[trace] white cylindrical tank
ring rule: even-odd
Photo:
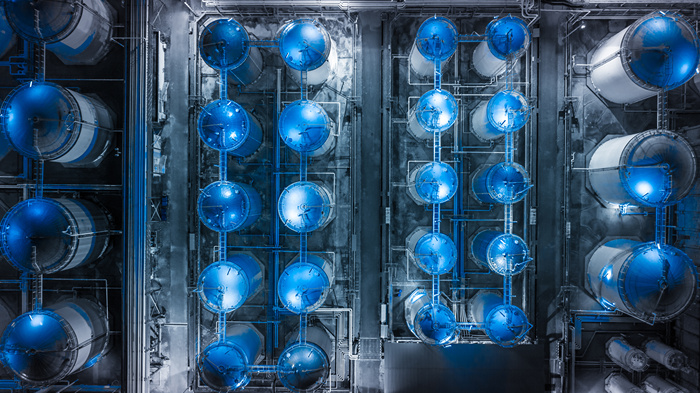
[[[657,375],[648,375],[644,380],[641,385],[646,393],[690,393],[687,389],[681,387],[669,381],[664,379]]]
[[[263,67],[262,55],[259,48],[250,46],[250,37],[243,25],[232,19],[218,19],[205,26],[200,36],[199,43],[200,54],[205,62],[212,67],[229,73],[233,82],[243,85],[251,84],[260,77]]]
[[[515,346],[524,340],[528,331],[532,327],[523,311],[514,305],[505,303],[500,293],[490,290],[480,290],[467,302],[468,312],[468,317],[473,323],[483,324],[483,329],[492,341],[499,346],[507,348]]]
[[[334,43],[325,27],[316,20],[308,19],[298,19],[287,23],[281,27],[277,34],[280,54],[287,65],[289,73],[296,82],[301,83],[301,71],[306,72],[305,82],[309,85],[319,85],[325,83],[335,70],[337,63],[337,54]]]
[[[633,103],[654,96],[662,89],[670,90],[684,84],[694,76],[699,61],[700,42],[694,28],[679,14],[661,11],[654,11],[601,43],[595,51],[591,59],[591,81],[598,92],[609,101],[620,104]]]
[[[411,135],[420,140],[433,139],[436,132],[442,133],[450,128],[456,121],[459,114],[459,108],[456,100],[453,95],[445,90],[439,89],[433,89],[422,95],[416,104],[409,111],[407,129]]]
[[[293,392],[298,393],[312,392],[322,387],[328,379],[330,372],[330,365],[334,361],[335,353],[331,336],[324,328],[317,326],[307,326],[305,333],[305,339],[301,342],[299,328],[288,337],[287,346],[280,356],[278,362],[278,376],[283,385]]]
[[[514,90],[505,90],[496,94],[488,101],[483,101],[475,108],[470,113],[470,122],[469,120],[470,131],[481,141],[488,142],[501,137],[506,134],[514,132],[522,128],[528,121],[530,114],[530,107],[526,98],[524,95]]]
[[[648,357],[643,351],[631,345],[622,337],[613,337],[606,342],[606,353],[611,360],[624,369],[631,372],[643,372],[648,366]]]
[[[427,273],[432,275],[436,274],[440,275],[448,272],[453,268],[457,258],[457,250],[454,241],[447,235],[440,233],[432,233],[429,227],[419,227],[412,232],[406,239],[406,246],[409,254],[409,258],[420,268]]]
[[[404,309],[406,322],[411,332],[425,343],[431,345],[447,345],[457,340],[459,333],[455,317],[451,310],[445,306],[442,297],[439,304],[433,305],[430,297],[424,289],[415,289],[405,301]]]
[[[437,161],[433,161],[420,166],[417,166],[410,172],[407,180],[408,184],[408,194],[418,205],[431,204],[438,204],[447,202],[454,196],[459,186],[459,180],[456,172],[451,165],[445,162]]]
[[[299,100],[285,106],[280,115],[278,122],[278,131],[281,138],[287,146],[297,152],[302,152],[311,157],[318,157],[328,152],[335,147],[336,141],[336,136],[334,133],[336,129],[336,125],[322,106],[313,101],[307,100]]]
[[[459,34],[456,27],[453,22],[446,18],[435,16],[424,21],[419,28],[410,52],[409,59],[410,68],[420,76],[425,77],[434,75],[435,60],[440,60],[443,67],[454,53],[459,42]]]
[[[526,23],[520,19],[512,16],[508,16],[503,18],[490,22],[486,29],[486,40],[478,44],[473,53],[472,58],[472,63],[475,71],[483,78],[491,78],[500,75],[505,71],[507,57],[510,56],[515,60],[524,54],[530,44],[531,39],[531,35]]]
[[[648,340],[643,345],[646,354],[652,359],[663,365],[667,368],[674,371],[681,370],[688,366],[688,358],[684,353],[657,340]]]
[[[616,372],[612,372],[606,377],[605,382],[605,389],[607,393],[644,393],[644,391],[640,388],[631,383],[625,376],[621,374]]]

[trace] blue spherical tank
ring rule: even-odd
[[[197,358],[197,364],[200,377],[205,384],[216,391],[228,391],[241,389],[249,383],[251,378],[250,366],[256,362],[262,351],[262,336],[251,324],[237,323],[227,323],[225,337],[223,341],[215,341],[206,347]]]
[[[259,263],[252,257],[246,254],[235,254],[228,257],[226,261],[219,261],[206,267],[199,276],[197,290],[205,308],[215,313],[232,311],[238,308],[249,298],[255,295],[262,287],[263,274]]]
[[[93,65],[100,61],[109,51],[112,34],[112,25],[117,13],[108,2],[100,0],[83,0],[79,1],[65,0],[47,1],[14,0],[3,2],[6,16],[13,30],[24,39],[35,42],[46,42],[46,48],[56,54],[61,61],[68,65]]]
[[[297,257],[282,273],[277,284],[277,290],[280,301],[284,307],[295,314],[308,313],[318,309],[323,303],[327,296],[334,278],[333,267],[327,260],[316,255],[310,254],[306,254],[306,261],[302,261]]]
[[[109,331],[108,320],[100,305],[84,299],[72,299],[40,310],[36,310],[20,315],[6,328],[2,338],[0,357],[5,366],[17,377],[28,383],[36,385],[47,385],[55,383],[69,375],[90,367],[100,360],[106,351]]]
[[[422,270],[431,275],[439,275],[447,273],[454,267],[457,257],[457,249],[452,239],[446,235],[441,233],[427,233],[420,237],[412,251],[412,255],[415,262]]]
[[[427,132],[431,134],[435,132],[442,132],[450,128],[456,121],[458,114],[458,108],[456,100],[453,95],[444,90],[438,89],[434,89],[423,94],[416,105],[414,114],[419,125]]]
[[[487,43],[492,54],[499,59],[504,60],[510,55],[517,58],[525,52],[529,46],[531,38],[529,29],[524,21],[516,17],[508,16],[489,23],[486,29]]]
[[[470,129],[481,141],[489,141],[500,137],[505,134],[514,132],[522,128],[528,121],[530,114],[530,108],[527,99],[520,93],[513,90],[505,90],[496,94],[487,102],[482,102],[470,113]]]
[[[263,137],[261,127],[257,119],[236,102],[229,100],[217,100],[204,107],[199,117],[198,125],[199,135],[206,145],[219,151],[225,151],[232,155],[242,157],[251,155],[260,147]]]
[[[3,58],[16,43],[17,42],[17,38],[9,24],[6,17],[4,13],[0,9],[0,58]]]
[[[199,43],[199,52],[206,64],[214,68],[230,74],[237,83],[244,85],[252,83],[258,79],[262,72],[263,64],[262,57],[259,48],[250,46],[251,39],[246,30],[241,24],[232,19],[218,19],[205,26],[200,36]]]
[[[292,184],[284,189],[280,195],[278,202],[278,212],[280,219],[286,227],[296,232],[302,233],[309,232],[322,228],[330,222],[332,218],[334,205],[333,200],[333,196],[328,188],[313,182],[301,181]]]
[[[428,60],[433,61],[437,60],[444,61],[451,57],[455,51],[459,42],[459,34],[455,25],[452,21],[446,18],[434,16],[424,21],[419,28],[416,37],[416,45],[420,53]]]
[[[417,312],[414,323],[415,333],[423,342],[433,345],[446,345],[455,341],[459,334],[454,313],[443,304],[437,304],[427,303]]]
[[[94,262],[104,254],[109,244],[109,219],[103,210],[93,203],[81,200],[65,199],[34,198],[22,201],[5,214],[0,225],[0,241],[3,254],[14,267],[25,272],[46,274],[69,269]]]
[[[609,309],[616,309],[641,320],[651,323],[658,321],[663,322],[673,319],[685,311],[694,302],[697,286],[697,269],[688,256],[680,250],[669,245],[660,245],[652,242],[646,243],[623,239],[607,241],[601,245],[589,256],[587,270],[588,288],[602,305]]]
[[[202,223],[210,229],[219,232],[227,232],[245,229],[254,223],[262,212],[262,203],[259,193],[250,185],[225,181],[217,181],[207,186],[201,193],[198,200],[198,212]]]
[[[333,124],[325,110],[318,104],[312,101],[304,100],[298,100],[286,106],[279,116],[278,129],[281,138],[285,144],[294,150],[300,152],[312,153],[326,146],[330,136]],[[321,150],[329,150],[325,148]]]
[[[278,375],[280,380],[284,386],[293,392],[311,392],[323,386],[329,375],[330,361],[327,354],[322,348],[315,344],[310,342],[296,342],[284,349],[278,360]]]
[[[472,190],[476,198],[483,203],[489,203],[512,204],[518,202],[524,198],[529,187],[528,182],[528,174],[522,166],[516,163],[511,163],[503,162],[492,166],[484,166],[476,172],[472,181]]]
[[[469,316],[472,321],[484,325],[484,330],[492,341],[502,347],[513,347],[523,340],[525,336],[531,327],[524,312],[515,306],[504,304],[501,295],[495,292],[481,290],[468,302],[469,312]]]
[[[528,247],[522,239],[516,235],[503,233],[498,231],[490,231],[486,230],[479,233],[473,239],[470,247],[472,255],[477,262],[483,266],[488,267],[496,273],[503,275],[509,274],[511,275],[520,273],[527,265],[530,260]]]
[[[278,34],[280,54],[287,65],[294,70],[305,71],[315,70],[325,63],[330,54],[332,44],[330,35],[324,27],[318,21],[310,19],[300,19],[288,23],[281,28]]]
[[[43,82],[29,82],[13,90],[6,98],[2,106],[2,131],[13,148],[24,156],[34,159],[50,160],[61,164],[95,166],[101,162],[111,145],[112,135],[112,119],[106,107],[98,100],[85,96],[51,83]]]
[[[412,171],[409,181],[409,185],[415,200],[417,196],[422,203],[437,204],[446,202],[452,198],[456,192],[459,185],[458,177],[454,169],[448,163],[434,161],[426,164]]]

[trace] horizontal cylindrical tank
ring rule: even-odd
[[[317,20],[307,19],[299,19],[287,23],[281,27],[277,34],[278,38],[280,54],[290,70],[290,75],[300,83],[301,71],[306,71],[306,84],[317,85],[324,83],[334,70],[337,60],[337,55],[330,34]]]
[[[305,100],[298,100],[286,106],[281,113],[278,123],[278,131],[281,138],[287,146],[298,152],[304,152],[309,156],[315,157],[324,154],[332,149],[335,145],[336,139],[333,133],[335,129],[335,125],[321,105],[313,101]]]
[[[334,198],[333,194],[329,188],[320,182],[301,181],[292,184],[285,188],[280,195],[278,202],[278,212],[280,219],[286,227],[301,234],[324,228],[333,218],[334,214]]]
[[[504,347],[513,347],[522,341],[531,327],[524,312],[516,306],[504,304],[502,297],[498,292],[486,290],[481,290],[468,301],[469,318],[472,322],[484,324],[484,330],[491,340],[498,345]]]
[[[456,172],[449,163],[434,161],[417,167],[410,172],[408,182],[408,193],[417,204],[438,204],[446,202],[452,198],[455,194],[459,185],[459,180]]]
[[[530,107],[525,96],[518,92],[513,90],[505,90],[496,94],[488,101],[482,101],[470,114],[470,130],[480,141],[490,141],[498,138],[508,133],[514,132],[522,128],[528,121],[530,114]]]
[[[474,195],[480,202],[485,203],[513,204],[522,200],[526,195],[529,188],[529,176],[527,172],[521,165],[511,162],[503,162],[490,166],[481,166],[474,175],[472,181],[472,191]]]
[[[608,393],[644,393],[644,390],[638,387],[633,384],[622,374],[616,372],[612,372],[606,377],[605,382],[605,391]]]
[[[262,55],[259,48],[250,46],[251,39],[246,30],[240,23],[232,19],[218,19],[206,25],[200,35],[199,44],[199,52],[205,62],[213,68],[229,73],[237,84],[247,85],[256,81],[262,73],[263,63]]]
[[[409,62],[410,66],[418,75],[426,77],[434,75],[434,65],[436,59],[440,60],[442,66],[449,60],[456,50],[459,42],[459,34],[455,25],[451,20],[443,17],[434,16],[424,21],[419,28],[409,56]]]
[[[434,345],[447,345],[457,340],[459,333],[457,326],[456,319],[452,311],[444,305],[442,299],[439,304],[433,305],[429,296],[425,290],[421,289],[416,289],[407,299],[405,303],[405,316],[407,325],[413,334],[427,344]]]
[[[648,375],[644,380],[641,385],[646,393],[690,393],[687,389],[681,387],[657,375]]]
[[[513,234],[490,230],[485,230],[480,232],[472,239],[470,248],[472,256],[476,262],[485,267],[489,268],[496,273],[502,275],[510,274],[511,275],[517,274],[523,271],[530,260],[528,248],[523,239],[518,236]]]
[[[657,321],[664,322],[679,316],[686,308],[692,304],[696,294],[697,278],[697,271],[689,257],[677,248],[667,245],[660,245],[652,242],[646,243],[624,239],[617,239],[602,244],[591,254],[587,267],[587,285],[600,304],[609,309],[617,309],[631,316],[650,323]]]
[[[21,379],[31,384],[44,385],[55,383],[69,375],[90,367],[100,360],[106,351],[109,329],[107,316],[101,306],[89,300],[83,299],[71,299],[46,308],[28,312],[19,316],[6,328],[2,338],[2,351],[0,355],[5,366]]]
[[[595,51],[591,59],[591,81],[598,92],[609,101],[620,104],[636,102],[654,96],[662,89],[670,90],[685,83],[694,76],[699,60],[700,42],[694,28],[679,14],[661,11],[656,11],[638,20],[631,25],[601,43]]]
[[[416,105],[410,108],[407,128],[410,134],[419,139],[432,139],[435,132],[443,132],[450,128],[455,122],[459,113],[457,102],[453,95],[444,90],[438,89],[433,89],[422,95]]]
[[[299,341],[299,330],[292,335],[278,361],[278,376],[283,385],[288,389],[294,392],[312,392],[323,386],[329,377],[330,367],[334,354],[331,337],[325,329],[317,326],[307,326],[305,334],[305,341]]]
[[[320,256],[312,254],[307,254],[305,262],[298,257],[293,260],[285,269],[280,276],[277,286],[277,290],[280,301],[286,309],[294,313],[298,314],[311,312],[319,308],[324,302],[331,288],[335,277],[332,264],[327,260]]]
[[[197,290],[205,308],[215,313],[232,311],[240,307],[247,299],[252,297],[262,289],[263,272],[260,263],[253,256],[238,253],[228,256],[225,261],[219,261],[206,267],[201,273],[198,279]]]
[[[476,46],[472,56],[472,63],[477,74],[485,78],[491,78],[502,74],[505,70],[507,57],[512,55],[513,61],[523,55],[530,45],[531,37],[530,31],[525,22],[518,18],[509,16],[488,23],[486,30],[486,41],[483,41]]]
[[[647,369],[649,359],[647,355],[640,349],[630,345],[624,338],[618,336],[609,339],[606,344],[606,354],[613,362],[629,372],[641,372]]]
[[[83,200],[67,199],[34,198],[20,202],[5,214],[1,222],[0,239],[3,254],[14,267],[25,272],[46,274],[69,269],[94,262],[104,255],[109,243],[109,220],[104,210],[91,202]]]
[[[16,43],[17,41],[17,37],[8,22],[4,12],[0,11],[0,58],[3,58]]]
[[[216,391],[228,391],[241,389],[249,383],[251,378],[249,367],[257,363],[262,352],[263,336],[252,324],[235,322],[226,324],[225,338],[221,341],[217,340],[208,345],[197,357],[197,364],[200,377],[205,384]]]
[[[6,98],[2,106],[2,131],[14,149],[25,156],[34,159],[41,159],[71,165],[96,166],[101,162],[111,145],[113,122],[108,110],[98,99],[88,97],[49,82],[29,82],[14,89]]]
[[[212,102],[205,107],[200,114],[198,124],[199,135],[206,145],[218,151],[225,151],[234,156],[243,157],[251,155],[261,146],[263,138],[262,129],[258,120],[240,105],[233,101],[225,99]]]
[[[258,218],[262,211],[262,204],[260,195],[251,185],[226,181],[216,181],[203,189],[198,199],[198,211],[200,219],[205,226],[212,230],[219,232],[227,232],[244,229],[252,225]]]
[[[433,233],[423,228],[416,228],[406,239],[407,248],[411,259],[417,266],[430,275],[439,275],[447,273],[454,267],[457,257],[457,250],[454,241],[448,236],[441,233]]]
[[[674,371],[681,370],[687,367],[688,359],[684,353],[657,340],[648,340],[643,344],[644,350],[649,357],[654,360],[663,365],[667,368]]]
[[[93,65],[99,62],[109,51],[113,24],[116,17],[116,12],[108,2],[100,0],[82,0],[78,1],[68,0],[45,1],[17,0],[3,3],[6,16],[13,30],[24,39],[35,42],[46,42],[46,48],[54,53],[66,65]]]
[[[671,205],[683,199],[692,189],[696,173],[696,159],[694,151],[690,144],[678,134],[662,130],[651,130],[640,133],[609,139],[598,146],[591,157],[588,172],[590,183],[597,195],[605,201],[614,204],[629,204],[656,207]]]

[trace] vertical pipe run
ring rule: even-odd
[[[438,56],[435,60],[434,63],[435,67],[434,76],[434,89],[439,90],[441,89],[441,62]]]
[[[432,304],[435,306],[439,304],[440,302],[440,285],[439,274],[438,276],[437,274],[432,276]]]

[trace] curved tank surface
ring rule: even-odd
[[[7,96],[2,106],[2,131],[14,150],[29,158],[47,160],[70,165],[96,166],[100,163],[111,146],[113,122],[108,110],[98,99],[84,96],[49,82],[30,82],[17,87]]]
[[[234,322],[227,324],[224,340],[211,342],[197,357],[197,367],[202,381],[211,388],[217,391],[230,391],[244,388],[251,380],[250,366],[256,363],[262,352],[263,337],[252,324]]]
[[[688,365],[688,357],[682,352],[657,340],[647,340],[643,345],[645,353],[652,359],[668,368],[669,370],[676,371],[685,369]]]
[[[647,369],[648,365],[649,357],[640,349],[630,345],[623,337],[613,337],[606,342],[606,354],[613,362],[629,372],[641,372]]]
[[[424,342],[431,345],[447,345],[453,342],[458,338],[459,332],[455,317],[451,310],[445,306],[443,300],[439,299],[441,303],[434,307],[431,301],[430,297],[424,289],[415,289],[405,301],[404,308],[406,323],[413,334]]]
[[[6,17],[4,13],[0,9],[0,58],[3,58],[17,42],[17,37],[8,22]]]
[[[334,279],[333,265],[324,258],[313,254],[307,254],[305,262],[298,257],[287,266],[280,276],[277,286],[277,290],[280,301],[284,307],[295,314],[308,313],[317,309],[323,304],[329,292]]]
[[[233,254],[224,261],[219,261],[206,267],[198,278],[197,290],[200,299],[203,303],[205,308],[215,313],[232,311],[238,308],[248,299],[260,291],[262,287],[263,274],[260,263],[250,255],[244,254]]]
[[[444,17],[434,16],[424,21],[419,28],[409,56],[409,63],[411,67],[418,75],[425,76],[432,76],[434,73],[434,68],[435,60],[440,60],[443,66],[449,60],[456,50],[459,42],[459,34],[455,25],[452,21]]]
[[[200,137],[207,146],[219,151],[225,151],[232,155],[242,157],[252,155],[261,146],[263,138],[261,125],[256,118],[236,102],[229,100],[215,100],[202,109],[198,122],[198,129]]]
[[[511,56],[516,59],[523,55],[530,45],[531,38],[531,34],[527,25],[524,21],[516,17],[508,16],[488,23],[485,34],[487,39],[477,45],[472,56],[472,63],[476,72],[481,76],[485,78],[491,78],[502,74],[505,70],[507,57]]]
[[[668,321],[678,316],[693,303],[696,294],[697,272],[695,266],[688,256],[677,248],[667,245],[660,245],[652,242],[646,243],[624,239],[617,239],[601,244],[590,256],[587,267],[587,282],[588,288],[602,306],[608,309],[615,309],[648,323]]]
[[[64,63],[68,65],[95,65],[109,52],[112,36],[112,27],[117,13],[108,2],[100,0],[64,0],[48,1],[14,0],[3,2],[5,13],[12,29],[23,38],[35,42],[46,42],[46,49],[51,51]]]
[[[641,133],[609,139],[598,146],[591,157],[588,174],[591,186],[600,198],[611,204],[628,204],[655,207],[667,206],[676,203],[689,194],[696,175],[696,156],[690,144],[678,134],[669,131],[657,130],[650,130]]]
[[[488,101],[482,101],[470,114],[470,131],[479,139],[483,141],[490,141],[499,138],[505,134],[514,132],[520,129],[526,124],[529,119],[530,113],[530,106],[525,96],[518,92],[513,90],[505,90],[496,94]]]
[[[606,377],[605,382],[605,391],[608,393],[644,393],[644,390],[636,386],[629,381],[623,374],[616,372],[612,372]]]
[[[452,198],[455,194],[459,185],[459,179],[454,169],[448,164],[444,162],[433,161],[412,170],[409,176],[408,186],[409,194],[418,204],[438,204],[446,202]]]
[[[323,107],[315,102],[307,100],[298,100],[286,106],[281,113],[278,123],[278,128],[279,134],[284,143],[292,149],[298,152],[304,152],[311,156],[319,156],[331,150],[335,145],[335,136],[331,135],[335,126]]]
[[[493,291],[481,290],[468,301],[469,312],[469,316],[472,321],[484,325],[484,331],[494,343],[502,347],[513,347],[522,341],[531,327],[524,312],[516,306],[504,304],[502,297],[499,293]]]
[[[679,14],[668,12],[656,11],[638,20],[631,25],[602,42],[597,48],[591,58],[591,81],[600,95],[612,102],[620,104],[633,103],[654,96],[662,89],[670,90],[687,82],[694,76],[700,57],[700,42],[694,27]]]
[[[513,204],[522,200],[526,195],[529,188],[529,176],[527,172],[521,165],[511,162],[503,162],[490,166],[483,166],[477,170],[472,181],[472,191],[474,195],[480,202],[485,203]]]
[[[109,329],[107,317],[102,307],[91,301],[83,299],[71,299],[46,308],[28,312],[19,316],[6,328],[2,338],[3,350],[0,355],[4,364],[15,376],[31,384],[39,385],[52,384],[72,374],[90,367],[100,360],[106,351]]]
[[[689,393],[689,391],[655,374],[647,376],[643,381],[641,385],[646,393]]]
[[[324,83],[333,72],[337,62],[337,53],[330,35],[323,25],[316,20],[308,19],[299,19],[283,25],[277,34],[278,38],[280,54],[290,70],[291,75],[299,84],[301,80],[301,70],[306,72],[305,80],[306,84],[317,85]]]
[[[415,137],[419,139],[429,139],[433,138],[435,132],[443,132],[450,128],[455,122],[459,113],[457,102],[453,95],[444,90],[438,89],[433,89],[422,95],[416,105],[412,107],[409,116],[408,131]]]
[[[92,203],[84,200],[65,199],[34,198],[20,202],[4,215],[1,223],[0,238],[3,254],[14,267],[25,272],[46,274],[69,269],[94,262],[103,256],[109,244],[109,220],[104,210]]]
[[[319,183],[306,181],[301,181],[292,184],[285,188],[280,195],[278,202],[278,213],[281,221],[290,229],[299,233],[304,233],[309,232],[323,228],[332,220],[334,211],[334,200],[333,195],[329,189],[324,185]]]
[[[304,393],[314,391],[322,387],[328,379],[333,352],[332,340],[327,331],[321,327],[309,326],[306,330],[306,339],[303,343],[298,340],[299,335],[298,331],[294,333],[279,358],[277,371],[279,379],[286,388],[294,392]]]
[[[502,275],[512,275],[517,274],[523,271],[531,259],[529,256],[529,250],[523,239],[516,235],[495,231],[486,230],[478,233],[472,240],[470,249],[474,259],[481,265],[489,268],[496,273]]]
[[[445,234],[428,232],[424,229],[421,228],[411,233],[407,239],[407,249],[409,250],[411,259],[425,272],[432,275],[438,274],[439,275],[447,273],[454,267],[457,257],[457,249],[453,240]]]
[[[198,199],[198,211],[200,219],[205,226],[212,230],[219,232],[227,232],[245,229],[254,223],[260,215],[262,210],[262,203],[259,193],[250,185],[225,181],[217,181],[203,189]]]
[[[211,67],[229,73],[238,84],[246,85],[256,81],[262,72],[263,64],[262,55],[259,48],[249,46],[251,40],[246,30],[240,23],[232,19],[218,19],[205,26],[200,36],[199,43],[199,52],[203,60]]]

